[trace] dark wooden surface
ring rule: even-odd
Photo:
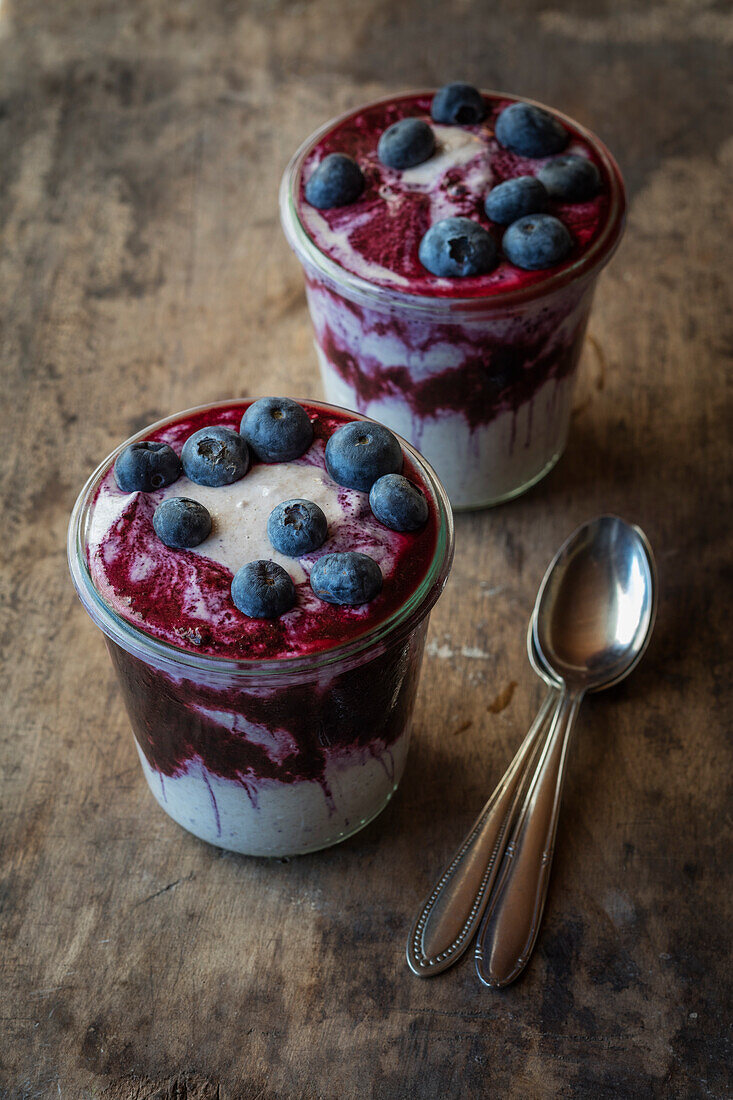
[[[1,1097],[254,1098],[719,1097],[730,1095],[731,757],[724,730],[731,668],[725,653],[730,617],[730,324],[733,146],[727,90],[733,23],[724,3],[442,3],[315,0],[311,3],[3,0],[0,12],[0,270],[2,394],[2,745],[0,1085]],[[285,863],[231,857],[196,841],[163,817],[146,790],[102,641],[77,602],[66,572],[64,538],[69,509],[88,472],[121,438],[161,415],[218,397],[269,392],[320,395],[300,272],[278,228],[278,176],[295,145],[327,117],[374,95],[461,78],[549,101],[598,131],[616,152],[630,186],[630,213],[625,241],[598,287],[569,450],[551,478],[524,499],[492,512],[459,517],[454,575],[433,617],[409,767],[398,795],[377,823],[341,848]],[[537,584],[555,547],[581,520],[608,509],[643,524],[657,550],[662,588],[658,625],[648,656],[626,685],[585,705],[572,757],[544,930],[527,977],[502,995],[478,987],[470,960],[432,983],[413,979],[403,962],[404,940],[415,907],[506,766],[542,697],[524,656],[524,632]]]

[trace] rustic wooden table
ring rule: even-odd
[[[2,743],[0,1090],[1,1097],[224,1098],[711,1097],[731,1095],[727,964],[731,930],[729,759],[724,724],[731,669],[723,653],[729,621],[730,409],[723,371],[731,356],[729,213],[733,204],[733,156],[725,82],[733,24],[723,4],[602,4],[355,2],[136,2],[3,0],[0,10],[0,118],[3,486]],[[168,412],[224,396],[267,392],[320,395],[300,271],[278,227],[278,176],[296,144],[326,117],[377,94],[457,77],[550,101],[598,131],[618,155],[630,187],[630,213],[625,240],[598,288],[567,456],[545,483],[515,504],[457,519],[457,557],[449,588],[433,614],[409,768],[397,797],[377,822],[340,848],[287,863],[233,857],[197,841],[164,818],[147,793],[102,640],[76,600],[66,570],[64,538],[72,501],[90,470],[121,438]],[[658,624],[647,658],[627,684],[585,706],[570,767],[547,914],[537,953],[523,981],[500,995],[479,987],[470,960],[433,982],[420,982],[404,966],[404,942],[416,906],[509,761],[542,696],[524,655],[524,632],[537,585],[554,548],[582,519],[610,509],[644,525],[657,551],[662,591]]]

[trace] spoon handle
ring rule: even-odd
[[[497,885],[491,897],[476,941],[475,958],[478,976],[484,984],[498,989],[510,984],[522,973],[532,953],[538,934],[548,889],[569,741],[583,693],[564,692],[557,708],[549,735],[508,844]]]
[[[421,908],[409,934],[406,953],[409,967],[417,976],[426,977],[438,974],[456,962],[466,950],[477,927],[487,902],[518,801],[518,794],[536,748],[547,734],[552,711],[558,701],[558,691],[550,689],[529,731],[499,784]]]

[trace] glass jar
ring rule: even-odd
[[[438,517],[436,547],[425,576],[406,601],[384,620],[348,643],[306,656],[275,660],[237,660],[198,654],[163,642],[125,619],[109,606],[93,583],[87,560],[87,532],[91,509],[99,483],[123,448],[186,413],[149,427],[121,445],[96,470],[78,498],[69,525],[68,550],[71,575],[82,604],[104,635],[122,690],[145,777],[158,804],[176,821],[199,838],[232,851],[259,856],[289,856],[329,846],[357,832],[380,812],[397,789],[405,764],[429,614],[447,579],[453,555],[453,523],[447,496],[432,470],[406,442],[401,444],[422,475],[424,489]],[[227,402],[208,407],[220,410]]]
[[[303,267],[318,360],[327,400],[371,415],[408,439],[436,469],[456,510],[491,506],[519,495],[547,474],[561,456],[567,437],[576,375],[597,277],[617,247],[624,225],[625,195],[621,174],[610,153],[594,135],[558,112],[551,111],[594,150],[609,190],[609,207],[602,230],[576,261],[524,286],[471,298],[421,296],[378,284],[351,273],[317,247],[297,215],[303,165],[315,145],[353,112],[332,120],[309,137],[293,157],[284,174],[280,194],[281,221],[288,240]],[[487,96],[509,101],[516,97],[487,92]],[[365,111],[390,99],[367,105]]]

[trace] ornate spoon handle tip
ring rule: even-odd
[[[544,741],[558,697],[556,690],[550,689],[533,724],[501,781],[481,812],[477,820],[423,904],[410,931],[406,954],[409,967],[418,977],[429,977],[441,973],[459,959],[469,945],[484,912],[524,786],[524,779],[538,745]]]

